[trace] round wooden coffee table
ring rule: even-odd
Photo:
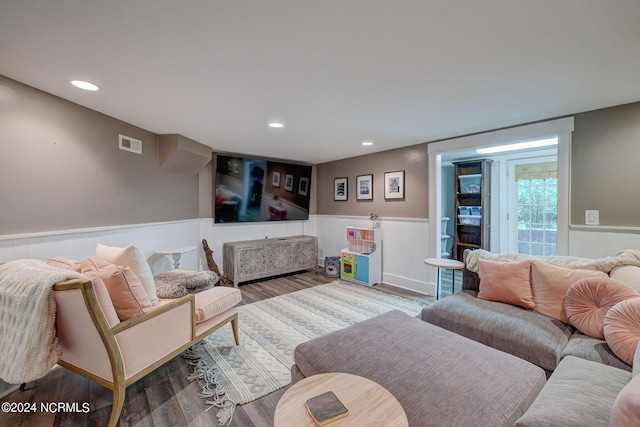
[[[349,411],[349,415],[326,425],[333,427],[344,427],[348,426],[359,427],[365,426],[372,427],[408,427],[408,420],[401,405],[391,393],[378,384],[370,380],[359,376],[343,373],[326,373],[312,376],[298,382],[289,388],[280,399],[276,407],[274,418],[274,427],[316,427],[305,407],[305,401],[328,391],[332,391]]]

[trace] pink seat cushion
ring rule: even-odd
[[[606,341],[609,346],[617,356],[628,364],[633,366],[633,360],[636,349],[640,340],[640,298],[632,298],[623,301],[615,305],[606,313],[604,321],[604,333]]]
[[[603,325],[605,316],[608,310],[618,303],[627,299],[640,296],[633,288],[613,279],[603,277],[582,279],[572,284],[565,296],[564,307],[569,322],[584,334],[599,339],[604,339]]]
[[[223,312],[241,302],[242,298],[240,289],[222,286],[218,286],[195,294],[195,309],[196,323],[200,323],[206,321],[214,316]]]
[[[478,298],[486,300],[521,306],[530,309],[535,307],[530,282],[530,271],[531,261],[527,260],[507,262],[478,259],[478,273],[480,280]]]

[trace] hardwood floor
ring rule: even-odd
[[[16,391],[3,398],[1,402],[17,402],[35,404],[38,410],[34,413],[0,413],[0,426],[60,427],[92,426],[106,426],[111,412],[112,395],[111,391],[63,368],[56,367],[46,377],[28,384],[24,392]],[[118,426],[217,426],[216,407],[208,411],[209,406],[199,397],[200,389],[199,383],[186,380],[191,371],[183,358],[178,356],[127,388],[124,407]],[[318,272],[304,272],[240,285],[243,298],[241,304],[246,304],[333,281]],[[273,416],[277,402],[287,388],[283,388],[255,401],[236,408],[230,427],[269,427],[273,425]],[[376,289],[426,302],[432,302],[433,298],[384,284],[375,286]],[[78,404],[79,412],[44,412],[40,410],[41,404],[58,403]],[[88,403],[88,413],[83,412],[83,403]]]

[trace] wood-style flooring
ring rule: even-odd
[[[24,392],[16,391],[3,398],[2,402],[27,402],[36,404],[37,411],[33,413],[10,413],[0,412],[0,426],[59,427],[67,426],[71,427],[84,426],[98,427],[107,425],[111,411],[112,395],[111,391],[63,368],[56,367],[44,378],[28,384]],[[199,397],[200,387],[197,382],[187,381],[190,370],[183,358],[178,356],[126,389],[124,406],[118,426],[213,426],[217,426],[216,407],[208,411],[209,406]],[[333,281],[318,272],[305,272],[298,274],[278,277],[268,280],[240,285],[243,298],[241,304],[247,304]],[[255,401],[236,408],[230,427],[273,427],[273,416],[277,402],[287,388],[283,388]],[[432,302],[433,298],[383,284],[374,287],[387,292],[412,298],[425,302]],[[40,412],[41,404],[58,403],[78,404],[80,412]],[[81,412],[86,402],[89,408],[87,413]]]

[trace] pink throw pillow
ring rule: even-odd
[[[606,273],[597,270],[581,269],[573,269],[559,266],[539,261],[533,261],[531,268],[531,282],[535,306],[534,311],[559,320],[565,323],[569,323],[564,308],[564,301],[566,293],[571,285],[581,279],[592,277],[609,277]]]
[[[582,333],[595,338],[604,339],[603,325],[605,316],[608,310],[618,303],[627,299],[640,296],[633,288],[613,279],[600,277],[582,279],[571,285],[565,296],[564,307],[568,320]]]
[[[59,256],[55,256],[47,259],[46,262],[47,264],[53,267],[61,268],[66,270],[79,271],[79,261],[68,259]]]
[[[632,366],[635,352],[640,340],[640,298],[631,298],[621,302],[609,309],[605,316],[603,329],[606,341],[609,346],[616,355],[623,361]]]
[[[90,277],[98,277],[104,282],[119,319],[123,321],[142,314],[153,309],[150,299],[138,277],[126,266],[118,266],[109,263],[97,257],[91,257],[80,262],[80,273]]]
[[[614,402],[610,419],[609,427],[619,427],[640,426],[640,375],[636,375],[620,392]]]
[[[531,261],[529,260],[507,262],[478,259],[478,273],[480,280],[478,298],[486,300],[521,306],[530,309],[535,306],[530,283],[530,271]]]

